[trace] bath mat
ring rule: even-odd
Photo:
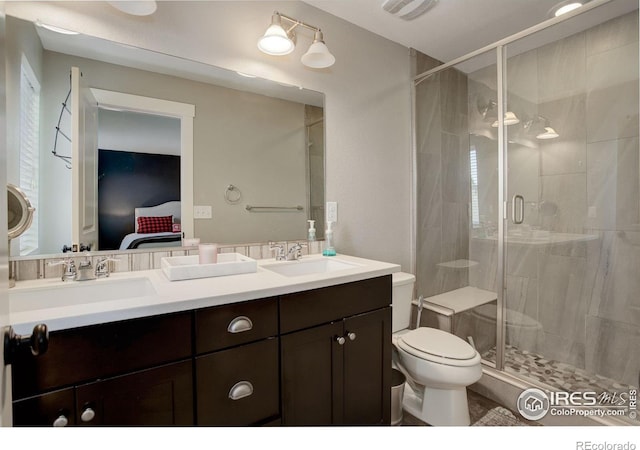
[[[474,426],[527,426],[528,424],[519,420],[514,414],[507,409],[502,407],[495,407],[490,410],[482,417],[471,425]]]

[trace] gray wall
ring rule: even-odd
[[[428,297],[468,285],[468,268],[447,268],[447,263],[469,259],[469,142],[467,120],[467,75],[453,68],[434,74],[416,87],[417,191],[417,206],[416,260],[417,294]],[[438,65],[438,61],[417,52],[416,67],[419,73]]]

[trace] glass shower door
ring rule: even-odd
[[[425,308],[421,315],[421,325],[444,329],[473,344],[482,355],[495,355],[496,343],[496,312],[498,257],[498,229],[499,217],[498,198],[498,149],[497,130],[496,51],[489,51],[463,62],[428,75],[416,82],[415,93],[417,214],[416,221],[416,263],[417,295],[425,297]],[[423,68],[436,67],[440,64],[424,55],[418,55],[417,66]]]
[[[638,14],[636,10],[587,28],[579,26],[580,16],[506,46],[506,145],[508,218],[504,240],[506,292],[505,299],[506,334],[504,369],[555,390],[573,391],[622,392],[638,386],[640,366],[640,208],[638,114]],[[573,34],[566,32],[568,26],[584,30]],[[551,32],[565,37],[550,39]]]

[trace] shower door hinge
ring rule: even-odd
[[[508,216],[508,201],[504,201],[503,204],[502,216],[502,220],[507,220]]]

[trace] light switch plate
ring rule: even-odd
[[[212,206],[208,205],[194,205],[193,213],[194,217],[194,219],[211,219],[212,217]]]
[[[328,222],[332,222],[336,223],[337,221],[337,202],[327,202],[326,205],[326,221]]]

